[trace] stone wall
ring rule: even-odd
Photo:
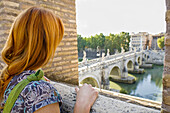
[[[78,84],[78,63],[77,40],[76,21],[75,0],[0,0],[0,51],[1,51],[5,43],[12,24],[15,19],[16,16],[25,9],[30,7],[33,6],[40,6],[48,9],[52,11],[62,19],[64,24],[65,30],[65,32],[64,37],[59,46],[57,49],[52,65],[50,64],[46,65],[43,69],[46,74],[49,77],[54,80],[58,81],[64,81],[68,83],[77,84]],[[0,59],[0,63],[3,65],[2,59]],[[0,70],[1,70],[3,66],[0,66]]]
[[[165,44],[165,53],[164,66],[163,81],[163,97],[162,101],[163,99],[162,104],[162,113],[169,113],[170,111],[170,0],[166,0],[166,5],[167,9],[166,16],[166,29]]]
[[[135,97],[128,95],[118,93],[110,91],[105,90],[101,90],[101,92],[106,93],[110,96],[105,96],[100,94],[99,95],[96,101],[92,107],[90,111],[90,113],[160,113],[160,108],[161,103],[145,99],[139,98],[140,97]],[[62,108],[63,113],[73,113],[74,105],[76,101],[76,95],[75,88],[67,85],[65,84],[51,82],[52,85],[58,90],[61,95],[63,99]],[[124,98],[123,100],[120,98]],[[112,94],[113,97],[111,97]]]

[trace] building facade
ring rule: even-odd
[[[165,33],[162,33],[154,35],[150,34],[146,32],[140,32],[136,34],[134,33],[132,33],[131,36],[130,47],[134,49],[135,48],[137,50],[144,50],[148,49],[155,50],[160,50],[160,49],[157,44],[157,39],[162,37],[165,36]]]
[[[134,33],[131,34],[131,38],[130,47],[134,49],[135,48],[138,50],[143,50],[147,49],[148,44],[149,46],[149,41],[148,41],[150,37],[150,34],[146,32],[140,32],[136,34]]]

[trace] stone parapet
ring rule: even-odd
[[[102,95],[99,94],[99,95],[96,101],[92,107],[91,112],[92,113],[160,113],[160,110],[152,109],[154,108],[145,107],[140,105],[129,103],[128,104],[127,100],[125,101],[120,100],[120,98],[120,97],[130,99],[131,98],[132,99],[140,101],[146,104],[146,106],[152,105],[155,104],[154,106],[156,107],[156,106],[160,108],[161,104],[158,102],[151,101],[146,99],[142,99],[140,98],[127,95],[118,93],[105,90],[101,90],[102,92],[106,94],[106,93],[110,95],[110,97]],[[75,87],[64,84],[53,82],[50,83],[58,90],[61,95],[63,99],[63,104],[62,106],[63,112],[72,113],[73,113],[74,105],[76,101],[76,96]],[[119,97],[119,98],[111,98],[111,96],[115,96]]]

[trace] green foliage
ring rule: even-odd
[[[83,59],[78,59],[78,62],[82,62]]]
[[[88,38],[84,37],[81,37],[81,35],[77,35],[78,41],[78,51],[83,50],[86,48],[98,49],[97,48],[99,45],[99,49],[105,49],[105,52],[108,48],[109,49],[111,54],[113,54],[116,52],[113,50],[117,49],[120,53],[121,51],[121,47],[123,47],[125,51],[128,51],[129,49],[130,36],[129,33],[123,32],[119,33],[121,34],[111,34],[110,32],[109,36],[104,36],[103,33],[101,33],[98,35],[92,36]]]
[[[124,89],[122,88],[120,91],[120,93],[127,94],[129,93]]]
[[[82,49],[84,50],[85,49],[86,41],[83,37],[80,36],[82,35],[77,35],[78,40],[77,38],[78,42],[78,50],[79,52],[81,48]]]
[[[165,45],[164,44],[164,37],[160,37],[162,38],[157,39],[157,44],[160,49],[163,49]]]
[[[122,89],[118,84],[112,81],[108,81],[110,82],[110,87],[111,89],[120,90]]]

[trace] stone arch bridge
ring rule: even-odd
[[[121,53],[114,55],[107,56],[102,58],[99,58],[83,62],[81,62],[80,61],[78,70],[79,72],[79,83],[86,82],[84,83],[88,83],[89,79],[92,81],[92,86],[98,87],[101,88],[108,89],[109,87],[109,77],[115,76],[114,77],[124,78],[128,77],[128,71],[133,71],[138,70],[140,65],[142,65],[143,52],[139,52],[129,51],[130,52]]]

